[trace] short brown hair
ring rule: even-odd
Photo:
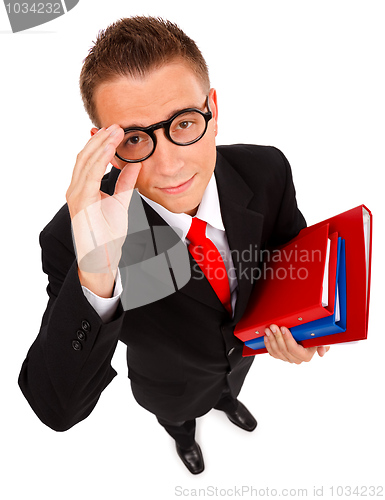
[[[122,76],[143,77],[150,71],[179,58],[183,59],[191,68],[202,82],[204,89],[208,92],[210,85],[207,65],[196,43],[191,39],[175,24],[169,21],[153,17],[136,16],[129,18],[123,18],[100,31],[97,38],[84,61],[80,76],[80,90],[85,108],[92,122],[98,127],[100,126],[93,98],[98,85]]]

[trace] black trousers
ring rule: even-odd
[[[162,419],[157,417],[158,422],[162,425],[171,437],[183,448],[188,448],[194,444],[195,439],[196,419],[180,422],[174,422]],[[237,410],[238,403],[237,399],[233,398],[228,390],[225,390],[218,402],[213,408],[224,411],[227,413],[231,413]]]

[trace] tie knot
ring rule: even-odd
[[[191,224],[187,237],[193,245],[198,245],[202,243],[202,242],[206,237],[205,232],[206,234],[206,229],[207,223],[204,221],[198,218],[194,217]]]

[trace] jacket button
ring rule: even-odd
[[[77,338],[81,341],[87,340],[86,339],[86,333],[82,330],[78,330],[77,333]]]
[[[77,340],[73,340],[72,342],[72,346],[75,351],[80,351],[82,348],[82,344]]]
[[[91,330],[91,326],[89,322],[86,320],[82,320],[81,324],[81,328],[86,332],[89,332]]]
[[[229,356],[234,352],[235,348],[231,348],[228,352],[227,355]]]

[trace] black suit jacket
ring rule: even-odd
[[[182,421],[203,415],[215,405],[226,386],[236,398],[254,358],[242,358],[242,343],[233,334],[234,327],[245,311],[251,291],[258,283],[255,279],[259,265],[258,250],[279,245],[293,238],[306,224],[296,202],[290,167],[284,155],[278,149],[262,146],[236,145],[218,147],[217,161],[215,170],[222,216],[238,279],[238,296],[233,320],[229,317],[206,279],[197,279],[191,256],[192,278],[181,289],[153,303],[125,311],[119,307],[112,321],[104,325],[83,294],[78,278],[68,207],[64,206],[42,232],[40,238],[44,271],[48,274],[49,282],[47,289],[49,300],[38,336],[30,349],[21,369],[19,384],[28,402],[41,420],[55,430],[66,430],[90,414],[104,389],[117,374],[110,363],[119,339],[127,345],[128,372],[134,396],[138,403],[161,418],[174,421]],[[112,195],[119,171],[114,169],[102,180],[102,189]],[[143,203],[150,227],[167,224],[157,213]]]

